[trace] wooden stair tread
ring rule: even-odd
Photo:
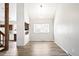
[[[0,47],[0,51],[4,50],[4,47]]]

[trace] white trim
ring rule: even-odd
[[[71,56],[71,54],[65,49],[56,41],[55,42],[62,50],[66,52],[68,56]]]

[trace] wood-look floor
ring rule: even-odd
[[[59,47],[53,42],[30,42],[26,45],[23,47],[18,47],[17,49],[16,44],[16,42],[10,42],[10,46],[8,47],[10,47],[8,51],[0,52],[0,56],[67,56],[67,54]]]

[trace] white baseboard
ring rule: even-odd
[[[58,42],[54,41],[62,50],[66,52],[68,56],[71,56],[69,52],[61,46]]]

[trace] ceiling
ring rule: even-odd
[[[44,4],[36,3],[27,3],[29,4],[25,4],[25,8],[27,9],[28,14],[31,19],[35,18],[36,20],[36,18],[39,19],[37,18],[42,19],[46,19],[51,18],[49,19],[53,18],[53,17],[55,13],[56,8],[56,4],[54,3],[42,3]],[[42,6],[42,7],[41,8],[41,6]]]
[[[34,19],[52,19],[55,13],[56,8],[56,4],[54,3],[41,3],[43,4],[39,3],[26,3],[24,4],[24,8],[25,18],[29,19],[27,18]],[[10,6],[9,11],[9,17],[10,21],[16,21],[16,3],[10,3],[9,8]],[[4,21],[4,4],[2,3],[0,3],[0,21]],[[41,6],[42,6],[42,7],[41,8]]]

